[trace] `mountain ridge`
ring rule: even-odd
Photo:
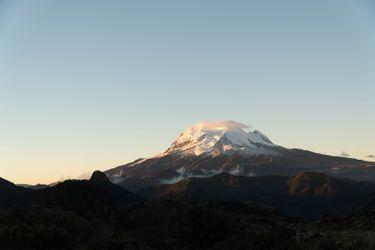
[[[73,211],[81,214],[94,213],[99,216],[103,216],[111,212],[117,206],[141,201],[144,199],[137,195],[119,186],[112,183],[105,174],[99,171],[95,171],[89,180],[67,180],[52,186],[45,187],[41,189],[36,189],[26,188],[18,186],[13,183],[0,178],[0,206],[5,208],[18,206],[23,208],[38,207],[44,207],[56,209],[63,209]]]

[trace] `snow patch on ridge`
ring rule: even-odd
[[[176,171],[179,175],[172,178],[160,180],[160,184],[174,184],[186,178],[192,177],[199,178],[204,178],[213,176],[219,174],[223,172],[222,170],[210,170],[202,169],[200,170],[204,173],[200,174],[188,172],[186,170],[183,166],[182,168],[176,170]]]
[[[168,179],[161,179],[159,183],[162,184],[166,184],[168,185],[177,183],[181,181],[186,178],[192,177],[197,178],[204,178],[211,177],[218,174],[225,172],[235,176],[244,176],[253,177],[257,175],[252,171],[248,173],[244,173],[243,168],[239,165],[236,166],[228,171],[209,169],[201,169],[202,174],[198,174],[185,171],[187,170],[183,167],[181,168],[176,170],[176,171],[179,175],[176,176]]]

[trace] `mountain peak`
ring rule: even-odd
[[[200,122],[189,127],[185,130],[166,152],[166,154],[173,153],[184,153],[196,155],[201,155],[207,153],[211,154],[228,153],[265,154],[273,154],[271,150],[266,150],[265,147],[271,147],[275,146],[267,137],[257,130],[251,130],[249,126],[243,124],[232,120],[226,120],[224,121],[208,121]]]
[[[109,179],[108,178],[103,172],[97,170],[95,171],[94,171],[90,179],[90,182],[95,183],[110,183]]]

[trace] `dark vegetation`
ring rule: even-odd
[[[206,184],[209,188],[218,187],[216,196],[198,195],[195,189],[186,189],[186,185],[170,187],[166,195],[165,191],[166,187],[162,187],[147,195],[154,199],[145,199],[109,182],[105,175],[96,171],[89,181],[67,181],[52,187],[34,191],[16,186],[4,180],[0,181],[0,249],[234,249],[370,249],[375,249],[375,197],[365,183],[360,183],[356,187],[354,183],[329,178],[323,175],[306,174],[294,179],[287,178],[287,197],[299,197],[297,204],[314,199],[322,200],[352,198],[354,194],[343,195],[354,188],[358,192],[368,192],[361,203],[343,216],[340,209],[338,214],[323,215],[316,222],[296,217],[286,217],[284,213],[267,202],[261,202],[261,199],[228,199],[235,194],[228,191],[222,186],[236,188],[251,187],[248,181],[225,175],[216,176],[216,184]],[[279,180],[272,183],[278,183],[279,194],[284,194],[284,185]],[[269,190],[263,194],[264,200],[270,199],[269,195],[276,191]],[[220,192],[229,192],[230,196],[219,196]],[[260,190],[267,190],[264,185],[261,189],[255,189],[260,196]],[[208,194],[215,194],[212,188]],[[259,186],[261,181],[254,186]]]

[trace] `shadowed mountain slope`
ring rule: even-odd
[[[146,188],[139,191],[140,194],[150,198],[175,197],[195,198],[225,201],[250,202],[258,202],[276,207],[284,214],[294,216],[301,216],[306,218],[315,219],[319,218],[322,214],[345,214],[349,212],[356,206],[367,199],[373,193],[375,189],[374,185],[366,183],[356,182],[350,180],[338,179],[319,173],[303,173],[292,177],[284,176],[263,176],[253,177],[235,176],[224,173],[206,178],[197,178],[191,177],[183,180],[175,184]]]
[[[70,210],[83,214],[89,212],[93,212],[97,214],[105,214],[110,212],[116,206],[138,201],[142,200],[141,198],[129,191],[121,187],[110,182],[106,176],[106,175],[99,171],[95,171],[90,179],[91,180],[68,180],[51,187],[35,191],[36,197],[35,201],[41,206],[58,208]]]
[[[30,204],[32,201],[32,195],[33,191],[29,189],[17,186],[14,184],[4,179],[0,178],[0,207],[6,207],[18,205],[22,206]]]
[[[95,170],[90,180],[67,180],[56,185],[38,190],[29,189],[17,186],[10,182],[0,178],[0,208],[13,207],[17,206],[24,207],[47,207],[73,211],[82,214],[94,213],[98,215],[104,215],[112,212],[115,207],[142,200],[142,198],[123,188],[110,182],[104,173]]]

